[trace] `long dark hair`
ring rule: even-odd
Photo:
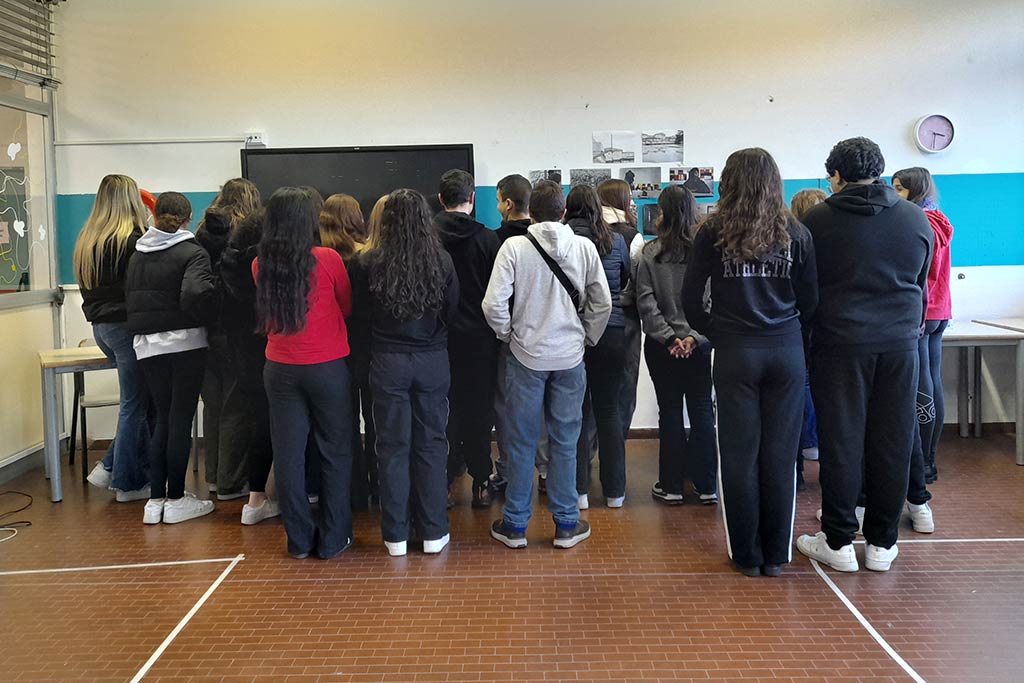
[[[931,174],[925,167],[911,167],[897,171],[893,175],[893,181],[898,180],[903,187],[908,191],[908,200],[919,206],[924,205],[930,198],[933,202],[937,197],[937,190]]]
[[[621,210],[625,214],[626,222],[635,230],[637,226],[637,219],[630,207],[631,199],[631,190],[629,185],[626,181],[619,179],[609,179],[600,183],[597,188],[598,195],[603,205]]]
[[[398,189],[388,195],[382,214],[379,240],[371,254],[369,266],[369,289],[380,301],[382,305],[396,320],[405,321],[416,319],[441,309],[445,292],[444,249],[432,224],[433,215],[423,195],[412,189]]]
[[[258,270],[256,303],[259,331],[265,334],[294,334],[305,329],[312,274],[316,262],[312,250],[314,246],[314,234],[318,229],[318,210],[308,192],[298,188],[284,187],[274,192],[267,204],[263,226],[263,234],[258,247]]]
[[[692,231],[698,220],[698,209],[696,201],[691,191],[681,185],[670,185],[662,191],[657,202],[661,213],[654,223],[654,230],[657,235],[660,249],[654,261],[681,263],[685,262],[692,243]]]
[[[757,261],[776,249],[789,247],[790,237],[788,230],[789,212],[783,197],[782,179],[778,166],[770,154],[762,148],[749,148],[733,152],[727,159],[719,185],[719,199],[716,212],[709,217],[705,224],[716,227],[719,233],[716,245],[721,249],[724,257],[746,261]]]
[[[602,206],[596,190],[588,185],[577,185],[571,189],[566,200],[565,223],[572,219],[581,219],[590,227],[593,234],[593,240],[600,255],[606,255],[611,252],[613,245],[613,234],[612,230],[603,217]]]

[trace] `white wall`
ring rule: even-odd
[[[492,184],[506,173],[589,165],[591,130],[684,128],[687,164],[720,167],[733,149],[758,144],[773,152],[787,178],[820,177],[829,148],[840,138],[865,134],[881,144],[890,169],[926,163],[935,173],[1024,172],[1024,54],[1020,40],[1024,4],[1017,1],[900,3],[871,0],[854,4],[795,0],[700,3],[656,0],[634,5],[606,0],[554,3],[544,0],[497,3],[463,0],[354,2],[257,0],[91,1],[64,3],[56,11],[61,88],[57,100],[57,138],[63,141],[228,137],[262,129],[272,146],[353,145],[473,142],[480,184]],[[148,188],[207,192],[240,171],[237,142],[172,145],[68,145],[57,148],[60,193],[92,193],[106,172],[127,172]],[[914,146],[910,132],[917,117],[939,111],[957,124],[957,141],[946,154],[924,157]],[[1008,420],[1012,412],[1012,356],[991,350],[989,420]],[[657,410],[645,368],[635,426],[655,426]],[[992,299],[958,294],[961,283],[953,282],[958,316],[976,317],[968,308]],[[965,288],[992,286],[990,268],[973,270]]]

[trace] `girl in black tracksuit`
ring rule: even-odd
[[[589,410],[593,411],[598,436],[601,484],[608,507],[621,508],[625,495],[625,444],[619,402],[625,372],[624,359],[625,352],[624,317],[619,301],[621,292],[630,279],[630,261],[626,244],[621,235],[613,231],[603,218],[601,204],[596,191],[587,185],[572,188],[567,198],[565,221],[575,233],[594,242],[600,256],[612,299],[612,313],[605,331],[597,344],[586,349],[585,360],[587,384],[583,405],[584,415]],[[584,429],[580,436],[577,449],[577,468],[576,485],[582,508],[589,507],[588,495],[591,469],[591,449]]]
[[[782,565],[791,561],[793,518],[795,510],[796,458],[800,439],[805,371],[801,323],[811,317],[817,304],[815,256],[809,232],[787,210],[782,194],[782,181],[777,165],[765,150],[756,148],[737,151],[729,157],[721,177],[719,208],[698,230],[683,287],[683,305],[687,320],[697,330],[709,336],[714,346],[713,375],[718,403],[720,485],[729,554],[738,569],[746,575],[779,576]],[[711,312],[704,311],[704,291],[710,278]]]

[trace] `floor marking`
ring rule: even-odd
[[[171,561],[113,565],[43,569],[0,571],[0,576],[24,575],[33,574],[91,571],[121,569],[155,567],[174,566],[198,564],[232,562],[238,558],[232,557],[223,558]]]
[[[138,683],[148,672],[165,650],[182,630],[239,562],[244,559],[244,555],[240,554],[236,556],[190,610],[179,622],[133,678],[129,683]]]
[[[913,539],[899,540],[896,545],[911,544],[942,543],[1005,543],[1024,542],[1024,538],[973,538],[971,539]],[[862,545],[867,541],[859,540],[854,542],[855,544]]]
[[[819,576],[823,579],[832,591],[865,628],[872,637],[899,666],[917,683],[927,683],[883,638],[822,569],[816,560],[811,559],[810,562]]]

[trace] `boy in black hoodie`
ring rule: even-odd
[[[874,571],[887,571],[896,557],[899,521],[906,497],[910,460],[916,426],[915,397],[919,373],[917,347],[923,324],[933,237],[926,215],[880,180],[885,161],[877,145],[864,137],[840,141],[825,162],[833,195],[802,217],[813,237],[817,259],[820,299],[812,331],[811,385],[818,417],[822,498],[822,531],[815,536],[800,536],[796,545],[802,553],[843,572],[859,569],[852,543],[858,528],[856,508],[863,487],[866,497],[863,530],[866,541],[865,566]]]
[[[481,305],[500,244],[497,234],[471,217],[475,198],[474,178],[465,171],[454,169],[442,175],[438,196],[444,211],[435,217],[435,224],[442,242],[452,259],[460,287],[460,297],[456,316],[450,325],[448,347],[451,373],[450,408],[448,427],[449,452],[448,471],[449,488],[465,466],[473,478],[473,508],[489,507],[492,499],[488,484],[492,469],[490,436],[494,421],[493,406],[497,367],[498,342],[483,315]]]

